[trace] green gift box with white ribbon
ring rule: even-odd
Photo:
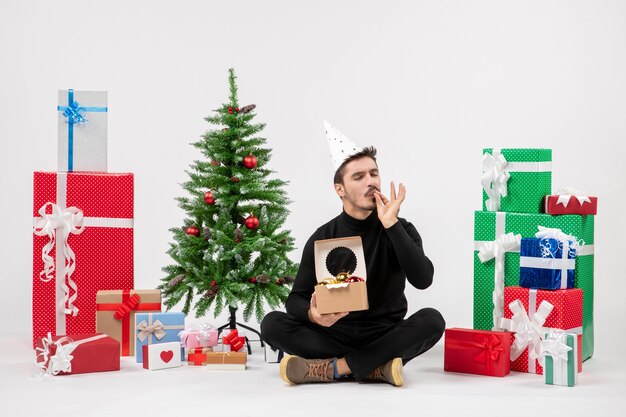
[[[576,385],[578,381],[577,362],[577,351],[578,347],[576,334],[557,331],[550,331],[545,333],[544,339],[541,343],[544,356],[543,361],[543,367],[544,383],[551,385],[558,385],[571,387]]]
[[[552,165],[552,149],[508,149],[488,148],[483,150],[483,155],[482,159],[483,171],[481,182],[483,189],[483,211],[496,211],[530,213],[542,213],[544,196],[551,194]]]
[[[493,323],[498,323],[503,314],[503,295],[505,286],[519,286],[520,266],[519,239],[534,237],[538,230],[538,226],[560,229],[564,233],[572,235],[579,240],[575,270],[575,288],[583,289],[583,361],[593,356],[594,342],[593,310],[594,290],[594,216],[567,215],[557,216],[545,214],[515,213],[476,211],[474,227],[474,307],[473,320],[475,329],[490,330],[498,329]]]

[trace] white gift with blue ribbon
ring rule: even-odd
[[[71,90],[59,90],[59,102],[57,109],[59,116],[58,170],[63,172],[80,171],[88,171],[107,172],[107,91],[78,91]]]

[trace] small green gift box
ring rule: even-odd
[[[577,356],[577,335],[556,330],[552,330],[545,333],[542,343],[542,348],[544,356],[544,364],[543,371],[545,383],[551,385],[558,385],[572,387],[576,385],[578,381]]]
[[[552,160],[552,149],[505,149],[489,148],[484,150],[482,159],[483,171],[481,182],[483,189],[483,210],[490,211],[518,212],[523,213],[542,213],[544,196],[551,194]]]

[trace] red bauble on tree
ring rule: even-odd
[[[232,176],[230,179],[234,182],[236,183],[240,181],[239,180],[237,177]]]
[[[254,284],[254,283],[258,282],[257,281],[255,277],[251,277],[250,280],[250,282]]]
[[[207,191],[204,195],[204,200],[206,204],[211,205],[215,204],[215,198],[212,192],[211,191]]]
[[[243,165],[245,168],[252,169],[256,167],[257,165],[257,159],[253,154],[249,154],[243,158]]]
[[[185,229],[185,233],[189,235],[192,235],[198,237],[200,234],[200,232],[198,228],[194,226],[190,226]]]
[[[246,218],[244,223],[247,228],[252,230],[257,228],[258,227],[260,222],[259,219],[255,216],[251,214],[250,216]]]
[[[228,107],[228,112],[229,114],[233,114],[233,109],[232,107]]]

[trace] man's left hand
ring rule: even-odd
[[[388,228],[394,225],[398,220],[398,216],[400,207],[406,196],[406,189],[404,185],[400,183],[397,196],[393,180],[390,184],[390,198],[385,197],[382,193],[374,190],[374,196],[376,201],[378,217],[385,228]]]

